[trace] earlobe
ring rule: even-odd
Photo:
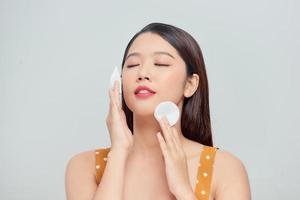
[[[191,95],[191,90],[189,82],[188,84],[187,82],[186,87],[184,92],[184,96],[187,98],[189,98]]]
[[[184,96],[187,98],[191,97],[194,93],[196,90],[193,91],[189,90],[185,92]]]
[[[184,96],[187,98],[191,97],[195,92],[197,90],[199,82],[199,76],[197,74],[193,74],[193,76],[187,80],[184,93]]]
[[[187,98],[188,98],[192,95],[186,94],[183,95]]]

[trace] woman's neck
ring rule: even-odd
[[[156,134],[157,132],[161,132],[162,136],[164,136],[163,135],[162,131],[158,122],[154,117],[153,115],[151,116],[135,116],[134,114],[133,121],[133,133],[134,131],[133,138],[134,142],[131,154],[141,158],[155,158],[160,157],[163,155],[162,154]],[[184,145],[185,141],[185,139],[182,134],[180,125],[180,121],[179,119],[175,126],[174,126],[179,134],[181,140],[183,145]]]

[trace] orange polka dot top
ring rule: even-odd
[[[195,191],[194,192],[198,200],[208,200],[209,198],[210,191],[211,187],[211,183],[213,172],[214,160],[216,152],[219,148],[204,145],[203,149],[200,156],[198,164],[198,168]],[[95,165],[96,163],[95,168],[96,172],[95,173],[95,177],[97,184],[99,184],[106,165],[107,157],[107,155],[110,150],[110,148],[103,148],[99,149],[95,149],[95,153],[96,160]]]

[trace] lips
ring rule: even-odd
[[[154,93],[152,94],[157,93],[148,87],[144,86],[138,86],[135,91],[134,93],[136,94],[140,93],[139,94]]]

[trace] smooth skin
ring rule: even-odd
[[[133,111],[134,129],[134,136],[127,126],[125,115],[118,98],[118,85],[116,81],[113,90],[109,90],[110,104],[109,112],[106,121],[111,141],[111,150],[108,156],[106,168],[98,187],[95,179],[95,154],[93,150],[80,153],[74,156],[69,160],[66,170],[66,194],[68,200],[133,200],[148,199],[169,200],[173,199],[182,200],[196,200],[194,193],[199,159],[203,145],[183,137],[181,130],[180,119],[172,128],[165,119],[158,121],[153,116],[154,109],[161,101],[171,101],[176,103],[181,112],[184,98],[192,96],[198,87],[199,77],[196,73],[191,77],[187,77],[185,64],[175,48],[158,35],[151,33],[144,33],[136,38],[129,50],[122,72],[123,95],[127,106]],[[246,170],[242,162],[232,154],[219,149],[216,154],[210,196],[209,200],[251,200],[249,181]],[[135,88],[140,85],[146,85],[157,93],[151,97],[143,100],[137,98],[134,93]]]

